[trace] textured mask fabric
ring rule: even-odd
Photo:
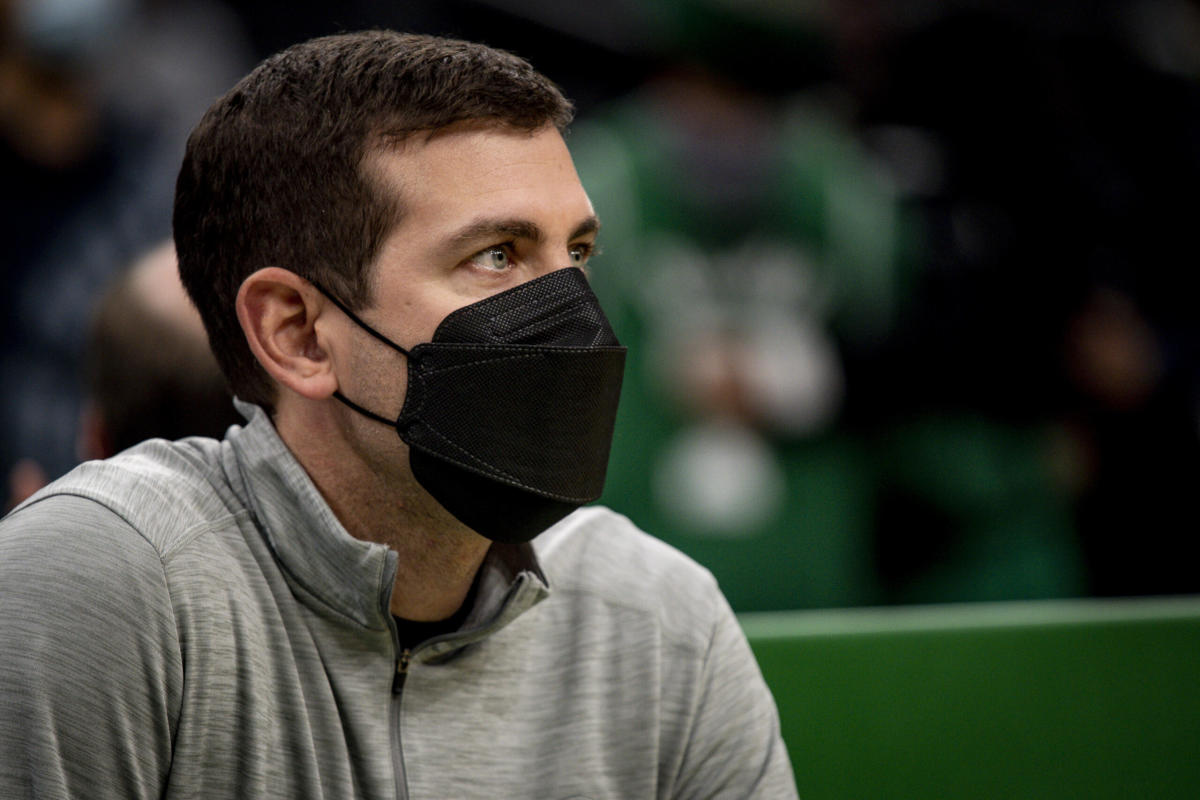
[[[418,345],[409,352],[407,396],[394,427],[410,448],[410,466],[419,483],[455,517],[481,534],[498,541],[526,541],[579,506],[598,498],[603,487],[623,372],[625,354],[580,269],[561,269],[457,310],[442,320],[430,342]],[[381,418],[348,402],[350,406],[377,419]],[[352,314],[351,318],[383,339]]]

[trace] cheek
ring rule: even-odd
[[[392,310],[386,329],[386,335],[399,345],[410,350],[420,344],[430,342],[437,327],[447,314],[464,304],[455,285],[454,275],[447,275],[435,283],[429,282],[404,292],[396,292],[386,305]],[[403,361],[403,357],[396,353],[397,358]]]
[[[390,420],[397,418],[403,405],[406,393],[408,361],[406,357],[376,341],[372,340],[367,342],[360,342],[350,357],[350,374],[340,381],[343,393],[353,402],[376,414]]]
[[[423,307],[413,313],[409,320],[408,333],[413,343],[430,342],[438,327],[446,317],[464,307],[485,299],[504,290],[521,281],[513,271],[492,274],[464,267],[453,272],[441,291],[430,297]]]

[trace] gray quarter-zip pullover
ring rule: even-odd
[[[795,788],[772,699],[729,607],[707,571],[605,508],[583,508],[526,545],[492,545],[462,630],[399,653],[389,610],[397,553],[347,534],[261,410],[253,407],[246,427],[232,428],[225,440],[151,441],[108,461],[85,463],[0,521],[0,798],[402,798],[444,800],[451,798],[792,798]]]

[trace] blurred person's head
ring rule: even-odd
[[[138,0],[0,0],[0,141],[27,162],[51,169],[69,169],[84,161],[97,147],[101,126],[101,100],[95,78],[98,66],[136,9]]]
[[[98,302],[89,335],[86,371],[88,400],[81,426],[79,450],[83,458],[105,458],[149,438],[175,439],[196,434],[220,438],[228,427],[238,421],[228,388],[209,349],[200,317],[184,292],[178,276],[174,248],[169,241],[148,253],[110,285]]]
[[[86,360],[86,396],[79,422],[77,448],[80,459],[104,459],[149,438],[175,439],[195,435],[220,438],[229,426],[240,421],[225,381],[208,346],[201,320],[180,283],[173,244],[167,242],[150,251],[112,281],[97,302],[88,334]],[[51,478],[37,461],[23,458],[8,474],[8,495],[5,508],[11,508],[42,488]]]
[[[571,105],[550,81],[514,55],[473,43],[384,31],[376,31],[314,39],[269,58],[211,107],[190,137],[176,192],[174,231],[183,282],[201,313],[213,349],[235,395],[272,409],[276,387],[250,351],[234,308],[240,287],[249,275],[267,266],[282,267],[333,293],[355,311],[370,304],[372,291],[372,268],[384,240],[405,216],[406,196],[385,184],[377,159],[401,150],[417,135],[430,141],[439,131],[471,125],[532,133],[552,125],[561,132],[571,119]]]

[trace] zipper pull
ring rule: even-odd
[[[397,660],[396,671],[393,684],[393,692],[398,693],[403,686],[411,659],[411,650],[406,648],[401,651]]]

